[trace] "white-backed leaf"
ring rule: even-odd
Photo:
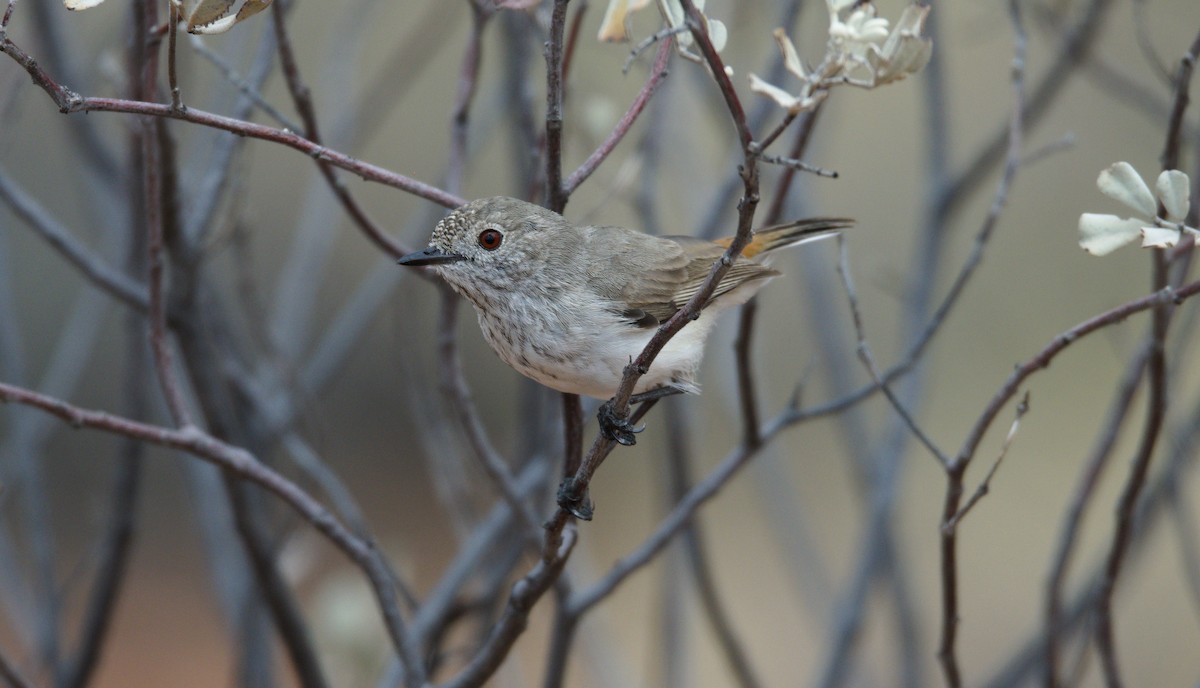
[[[271,5],[272,0],[245,0],[242,6],[236,14],[236,22],[240,22],[262,11]]]
[[[1169,248],[1173,247],[1178,243],[1181,233],[1177,230],[1165,228],[1149,226],[1141,227],[1142,240],[1142,248]]]
[[[1100,256],[1106,255],[1138,238],[1141,234],[1143,222],[1136,219],[1124,219],[1113,215],[1085,213],[1080,216],[1079,224],[1080,246],[1090,254]]]
[[[101,4],[105,0],[64,0],[64,4],[66,9],[74,11],[84,10]]]
[[[234,0],[200,0],[193,8],[188,18],[187,31],[195,33],[204,33],[195,29],[210,25],[225,16],[234,4]]]
[[[1178,222],[1184,221],[1189,211],[1190,205],[1189,197],[1190,189],[1190,182],[1188,175],[1178,170],[1165,170],[1159,176],[1156,182],[1156,192],[1167,213],[1168,219]]]
[[[1101,192],[1148,217],[1155,217],[1157,208],[1157,204],[1147,185],[1134,168],[1128,162],[1117,162],[1102,171],[1097,181],[1097,185]]]

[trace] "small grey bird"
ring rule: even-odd
[[[501,359],[524,375],[558,391],[608,399],[616,393],[626,365],[640,353],[661,323],[666,321],[696,293],[733,238],[714,242],[686,236],[657,237],[615,226],[578,225],[545,208],[507,197],[491,197],[468,202],[443,219],[434,230],[427,249],[400,258],[399,265],[428,266],[475,306],[484,337]],[[698,393],[697,376],[705,341],[719,313],[745,302],[778,272],[755,260],[773,250],[828,236],[854,223],[849,219],[815,218],[760,230],[726,273],[696,321],[688,324],[668,342],[633,391],[646,399],[679,392]],[[624,444],[633,444],[631,427],[606,427],[602,416],[602,429]]]

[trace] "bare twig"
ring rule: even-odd
[[[560,213],[564,210],[569,194],[563,185],[562,170],[562,146],[564,75],[563,53],[564,49],[564,33],[568,0],[554,0],[550,24],[550,34],[545,51],[547,82],[545,128],[546,207]]]
[[[950,466],[950,459],[922,429],[884,379],[878,367],[865,337],[865,332],[859,307],[857,293],[849,268],[847,245],[843,236],[838,235],[839,262],[837,267],[848,301],[857,338],[857,349],[860,360],[909,430],[929,451],[944,468]]]
[[[628,132],[660,84],[667,74],[666,66],[670,55],[670,42],[662,42],[646,82],[626,112],[618,121],[613,130],[600,146],[574,171],[568,177],[563,184],[565,193],[569,195],[577,189],[607,157]]]
[[[42,205],[17,185],[4,170],[0,168],[0,195],[17,216],[76,268],[82,275],[99,288],[140,312],[145,312],[150,304],[146,288],[103,262],[102,258],[85,246]]]
[[[622,67],[622,74],[628,74],[634,62],[640,54],[656,43],[661,41],[670,46],[670,42],[666,40],[682,33],[686,33],[691,30],[685,25],[664,28],[652,34],[635,45],[631,48],[630,53]]]
[[[457,676],[444,684],[444,688],[465,688],[483,685],[496,670],[507,655],[508,651],[524,629],[531,608],[559,576],[576,541],[576,531],[568,529],[562,532],[561,545],[547,557],[540,559],[531,571],[513,585],[504,613],[492,629],[485,643],[471,661]]]
[[[131,555],[138,509],[137,495],[141,479],[144,444],[129,438],[123,438],[119,452],[120,456],[109,502],[111,513],[107,521],[107,530],[100,552],[99,563],[79,634],[79,643],[62,685],[67,688],[85,688],[98,662],[112,619],[118,596]],[[127,410],[131,417],[141,417],[148,411],[144,347],[144,323],[138,315],[130,314],[125,318],[128,344],[125,364],[124,381]],[[130,265],[144,262],[141,255],[130,255]],[[131,254],[141,247],[134,241]]]
[[[799,171],[808,172],[822,177],[833,178],[838,178],[839,175],[837,171],[811,165],[795,158],[760,153],[756,156],[764,162],[779,165]]]
[[[1106,683],[1111,688],[1123,685],[1118,664],[1112,610],[1115,591],[1132,535],[1135,512],[1166,417],[1167,389],[1166,337],[1172,314],[1172,304],[1166,303],[1155,307],[1148,337],[1149,357],[1147,364],[1147,415],[1137,451],[1117,506],[1116,523],[1097,602],[1096,642]],[[1164,169],[1177,169],[1180,151],[1181,122],[1189,100],[1189,87],[1194,65],[1200,53],[1200,33],[1197,33],[1192,45],[1181,61],[1175,80],[1176,92],[1161,160]],[[1169,289],[1169,265],[1164,251],[1154,251],[1152,255],[1154,289]]]
[[[1047,583],[1044,638],[1045,642],[1044,677],[1045,685],[1052,688],[1059,685],[1058,662],[1063,629],[1062,596],[1069,567],[1086,510],[1090,505],[1097,485],[1110,460],[1113,450],[1133,403],[1137,387],[1143,376],[1149,350],[1144,347],[1131,360],[1113,398],[1112,406],[1101,427],[1103,431],[1089,457],[1069,505]]]
[[[439,284],[440,302],[440,313],[438,329],[438,343],[442,389],[466,435],[475,457],[496,488],[515,514],[523,520],[528,535],[536,540],[541,527],[531,508],[522,498],[512,474],[504,460],[492,445],[473,401],[462,370],[455,331],[457,309],[460,299],[447,285]]]
[[[949,688],[960,688],[962,680],[957,654],[957,631],[960,618],[958,603],[957,529],[947,526],[959,511],[964,489],[964,476],[983,434],[1020,383],[1033,369],[1020,376],[1021,367],[1010,377],[1001,394],[997,394],[971,430],[963,447],[952,461],[946,465],[946,490],[941,519],[942,525],[940,537],[942,613],[938,658]],[[1009,0],[1009,12],[1015,36],[1012,78],[1014,97],[1009,123],[1008,143],[1003,174],[996,190],[977,245],[984,243],[998,221],[1019,166],[1025,110],[1025,77],[1027,40],[1017,0]],[[1050,358],[1062,348],[1052,345],[1043,351]],[[944,221],[945,214],[934,213]],[[961,288],[961,281],[953,288]]]
[[[454,208],[464,204],[465,200],[436,187],[357,159],[319,144],[289,130],[270,127],[189,107],[183,111],[176,111],[170,105],[133,100],[82,96],[57,82],[31,57],[6,37],[0,43],[0,51],[10,56],[29,73],[35,84],[44,90],[63,114],[83,112],[113,112],[174,119],[287,146],[319,160],[348,171],[366,180],[388,185],[434,202],[448,208]],[[403,253],[407,250],[396,246],[386,249],[390,252]]]
[[[720,597],[711,564],[706,552],[697,520],[692,519],[683,530],[683,542],[688,562],[688,571],[692,575],[702,607],[733,676],[741,688],[751,688],[762,685],[756,676],[742,642],[734,628],[725,606]],[[691,478],[688,463],[691,452],[687,442],[688,434],[684,421],[685,416],[680,403],[669,405],[668,412],[670,430],[668,460],[672,497],[677,502],[685,498],[690,487]]]
[[[177,74],[177,38],[178,28],[181,18],[179,13],[180,7],[174,2],[168,2],[169,9],[168,14],[168,83],[171,95],[171,105],[174,110],[184,110]]]
[[[277,496],[307,520],[365,572],[373,588],[391,638],[410,672],[419,674],[421,665],[407,628],[397,612],[394,583],[380,555],[373,545],[360,539],[319,503],[294,483],[261,462],[250,452],[226,443],[191,425],[174,428],[150,425],[104,412],[77,407],[61,400],[9,384],[0,382],[0,401],[35,407],[60,418],[75,427],[93,428],[182,451],[214,464],[261,486]]]
[[[193,50],[213,64],[226,80],[259,109],[286,129],[293,131],[298,131],[302,128],[285,114],[266,99],[254,83],[241,75],[221,54],[209,48],[202,38],[196,35],[189,35],[189,40]]]
[[[996,458],[988,472],[968,501],[950,520],[944,527],[953,529],[981,499],[989,493],[991,481],[997,472],[1011,445],[1019,429],[1021,420],[1028,411],[1029,407],[1029,395],[1028,390],[1017,406],[1013,422],[1004,440]]]
[[[669,340],[688,323],[693,320],[707,302],[719,282],[750,240],[755,212],[759,199],[759,184],[756,160],[752,150],[753,139],[739,98],[719,56],[707,34],[702,17],[690,0],[682,0],[688,24],[727,105],[741,144],[744,161],[740,172],[744,185],[744,192],[738,207],[739,211],[738,231],[723,256],[715,262],[708,276],[695,295],[655,332],[641,353],[625,368],[622,381],[615,396],[608,402],[617,417],[626,417],[634,387]],[[587,488],[592,476],[614,445],[614,440],[599,432],[576,474],[564,480],[559,492],[559,504],[569,506],[575,515],[590,514],[590,506],[585,503]]]
[[[760,444],[760,425],[757,398],[751,358],[751,344],[754,331],[755,316],[757,311],[757,300],[752,298],[740,310],[738,330],[734,345],[738,386],[738,396],[741,409],[743,444],[749,447],[754,447]]]
[[[305,138],[318,146],[323,144],[310,91],[302,79],[292,47],[284,14],[286,4],[281,2],[271,5],[282,70],[295,106],[304,124]],[[339,202],[361,231],[379,248],[393,257],[398,257],[407,253],[407,249],[392,238],[368,216],[366,210],[350,192],[334,171],[334,163],[320,155],[313,155],[322,176]]]

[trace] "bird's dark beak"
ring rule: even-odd
[[[398,259],[397,264],[405,266],[421,266],[445,264],[464,260],[466,257],[456,253],[450,253],[444,252],[435,247],[429,247],[424,250],[408,254]]]

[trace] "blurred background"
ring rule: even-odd
[[[171,120],[183,222],[198,240],[207,307],[223,325],[206,334],[236,353],[246,403],[284,414],[286,427],[255,451],[328,503],[327,469],[338,477],[392,564],[421,600],[437,586],[498,501],[439,387],[438,291],[364,238],[309,159],[284,147]],[[951,457],[1013,368],[1077,323],[1151,291],[1151,254],[1132,246],[1100,259],[1078,248],[1080,212],[1130,214],[1095,188],[1099,171],[1123,159],[1152,181],[1159,171],[1176,66],[1200,29],[1200,8],[1191,0],[1020,2],[1028,41],[1022,161],[977,268],[913,371],[896,384],[923,431]],[[252,590],[219,472],[191,456],[145,447],[136,487],[122,491],[130,446],[11,404],[0,411],[0,651],[35,685],[63,685],[50,667],[75,647],[117,512],[132,515],[132,545],[97,666],[85,683],[96,686],[292,685],[295,679]],[[947,477],[878,393],[850,409],[783,429],[698,514],[695,531],[721,604],[760,685],[943,686],[936,655],[942,618],[939,533]],[[883,369],[900,362],[970,256],[995,200],[1003,158],[980,153],[1004,138],[1014,106],[1014,32],[1007,2],[935,3],[928,25],[936,60],[923,74],[873,90],[836,88],[821,111],[803,160],[838,172],[836,180],[802,173],[787,189],[783,217],[825,214],[857,219],[845,238],[868,344]],[[546,3],[528,10],[474,9],[468,1],[290,3],[285,18],[327,147],[472,198],[501,194],[528,198],[537,185],[537,137],[544,123]],[[0,379],[96,409],[132,415],[130,385],[144,390],[143,418],[170,424],[129,308],[93,286],[50,245],[13,198],[29,199],[100,260],[145,279],[125,258],[139,222],[129,148],[141,127],[135,116],[98,112],[63,116],[16,62],[5,57],[0,75]],[[966,685],[1042,685],[1039,651],[1049,576],[1071,504],[1150,322],[1144,313],[1077,342],[1021,387],[1031,404],[985,498],[959,523],[960,660]],[[1195,303],[1178,308],[1168,349],[1170,405],[1113,609],[1119,658],[1128,686],[1184,686],[1200,682],[1200,544],[1197,534]],[[736,228],[736,136],[707,68],[673,55],[668,77],[628,136],[568,202],[567,218],[666,233],[731,235]],[[567,572],[575,589],[586,588],[644,541],[676,501],[675,452],[696,482],[738,448],[742,431],[733,348],[738,318],[729,316],[709,342],[699,397],[667,400],[650,412],[636,447],[614,451],[591,484],[597,518],[583,524]],[[678,541],[582,619],[565,681],[568,686],[727,686],[737,682],[698,595],[695,561]],[[801,408],[818,407],[868,383],[837,271],[838,243],[828,240],[785,253],[774,262],[784,274],[759,295],[752,349],[760,417],[769,422],[797,396]],[[331,686],[387,685],[390,647],[362,573],[294,513],[259,495],[281,571],[300,603]],[[217,36],[179,36],[179,80],[185,105],[299,131],[303,128],[274,59],[273,8]],[[38,0],[13,4],[7,35],[68,87],[87,96],[127,97],[132,17],[140,2],[112,0],[84,13]],[[493,444],[514,468],[553,463],[562,454],[558,399],[503,365],[483,342],[469,307],[458,308],[456,332],[470,390]],[[605,3],[569,4],[579,26],[565,92],[563,169],[574,170],[607,135],[644,83],[654,47],[622,73],[631,46],[596,41]],[[804,61],[821,59],[830,20],[822,2],[710,1],[704,11],[730,30],[723,57],[761,138],[784,113],[748,88],[748,74],[778,74],[773,28],[785,23]],[[1113,541],[1114,513],[1144,422],[1145,389],[1139,390],[1085,515],[1064,587],[1064,608],[1089,588]],[[477,622],[447,636],[437,679],[452,677],[500,609],[509,584],[535,561],[512,532],[464,590],[497,593]],[[407,247],[420,248],[444,210],[427,199],[338,174],[373,220]],[[555,610],[548,594],[490,686],[542,683]],[[462,167],[451,166],[452,114],[473,26],[479,26],[481,51]],[[1086,613],[1061,642],[1060,671],[1070,685],[1103,685]],[[969,494],[991,469],[1016,411],[1015,398],[998,416],[966,474]],[[530,499],[538,516],[550,516],[555,479],[543,471]],[[245,116],[237,82],[249,82],[286,122],[254,106]],[[635,41],[662,27],[654,7],[631,15]],[[776,200],[782,169],[762,163],[763,210]],[[1186,113],[1183,168],[1194,173],[1197,115]],[[904,4],[879,0],[879,15],[895,21]],[[587,440],[595,433],[594,402],[585,401]],[[771,150],[786,156],[795,126]]]

